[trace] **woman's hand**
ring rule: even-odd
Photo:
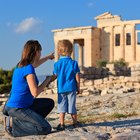
[[[48,87],[50,83],[54,81],[57,77],[56,75],[49,75],[51,76],[46,76],[46,80],[48,81],[47,87]]]
[[[52,77],[50,76],[46,76],[47,83],[46,87],[48,87],[51,82]]]
[[[37,97],[44,89],[47,85],[48,87],[50,83],[53,79],[52,80],[53,76],[47,76],[45,80],[38,86],[35,79],[35,75],[34,74],[30,74],[26,76],[27,81],[29,86],[29,88],[33,97]]]
[[[54,52],[48,55],[48,59],[52,59],[50,60],[54,59]]]

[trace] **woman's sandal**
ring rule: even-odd
[[[10,116],[4,116],[4,126],[5,130],[8,135],[13,137],[12,132],[11,118]]]

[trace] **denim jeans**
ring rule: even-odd
[[[5,106],[4,110],[6,111],[9,116],[11,116],[13,120],[12,127],[12,133],[14,137],[26,136],[31,135],[42,135],[49,134],[51,131],[51,126],[45,118],[50,112],[53,109],[54,105],[54,101],[52,99],[44,98],[37,98],[36,100],[35,98],[33,105],[29,108],[13,108]]]

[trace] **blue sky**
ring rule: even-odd
[[[74,27],[87,26],[96,26],[96,22],[95,17],[103,13],[108,11],[115,15],[121,15],[123,20],[133,20],[140,19],[140,0],[68,0],[11,0],[0,0],[0,67],[6,70],[10,70],[17,64],[20,59],[23,46],[26,41],[30,39],[37,39],[41,44],[43,49],[42,56],[50,53],[54,51],[54,43],[52,30],[57,29]],[[43,75],[52,74],[53,67],[54,61],[49,61],[36,69],[37,75]]]

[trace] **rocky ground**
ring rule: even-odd
[[[140,108],[139,110],[140,104],[140,93],[138,92],[117,93],[119,92],[111,94],[107,94],[102,96],[98,94],[94,94],[86,96],[82,95],[78,95],[77,97],[77,101],[78,119],[81,123],[78,128],[74,128],[71,124],[71,119],[69,114],[66,115],[66,129],[65,131],[57,132],[55,129],[59,122],[59,116],[57,113],[57,102],[55,107],[47,119],[48,119],[53,128],[52,133],[48,135],[38,136],[31,136],[15,138],[12,138],[5,134],[3,124],[3,116],[1,112],[0,115],[0,139],[3,140],[139,140],[140,138]],[[57,96],[55,95],[57,94],[41,94],[40,97],[48,97],[52,98],[56,101]],[[0,100],[6,100],[6,97],[2,96]],[[1,105],[1,109],[2,107],[4,105]]]

